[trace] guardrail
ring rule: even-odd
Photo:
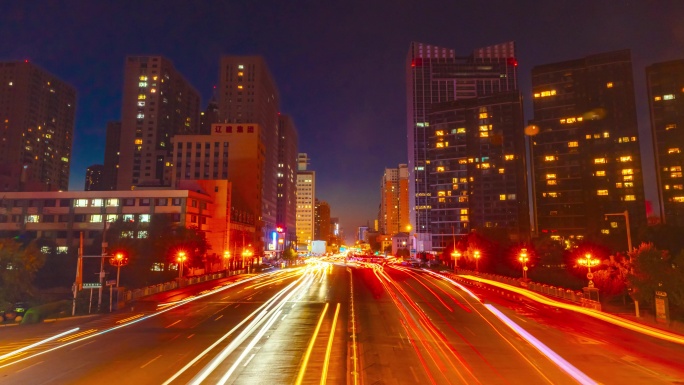
[[[458,269],[458,273],[460,274],[464,273],[472,275],[477,275],[483,278],[508,284],[514,286],[526,288],[533,291],[544,294],[549,296],[566,300],[573,302],[585,307],[601,311],[601,303],[598,301],[590,299],[585,297],[583,291],[575,291],[550,285],[529,281],[525,281],[520,278],[513,278],[494,274],[482,273],[462,269]]]
[[[122,291],[119,298],[119,307],[130,301],[155,294],[194,284],[222,278],[245,273],[245,268],[240,270],[224,271],[221,272],[206,274],[198,276],[188,277],[154,285],[147,286],[147,287]]]

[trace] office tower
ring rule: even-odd
[[[260,127],[260,138],[264,146],[265,156],[261,196],[262,200],[262,207],[259,217],[263,224],[262,229],[265,242],[276,229],[277,196],[278,124],[279,98],[277,87],[269,70],[263,58],[258,56],[222,56],[220,66],[220,81],[218,91],[219,121],[225,123],[254,123]],[[231,176],[235,184],[241,182]]]
[[[45,191],[68,190],[74,127],[76,92],[73,87],[34,64],[27,61],[21,62],[0,62],[0,123],[2,140],[0,142],[0,191]]]
[[[537,66],[532,71],[534,119],[526,131],[531,141],[536,209],[537,228],[540,233],[567,240],[580,239],[587,234],[609,234],[612,230],[624,231],[625,221],[611,216],[607,222],[603,215],[628,212],[630,223],[634,227],[645,223],[644,197],[636,115],[631,56],[629,49],[593,55],[574,60]]]
[[[306,153],[299,153],[297,159],[298,166],[296,188],[296,219],[297,247],[299,251],[304,251],[309,250],[310,245],[314,238],[315,204],[315,171],[308,169],[309,163],[309,159]]]
[[[84,191],[103,191],[103,172],[104,166],[99,164],[95,164],[88,167],[86,171]]]
[[[432,113],[428,116],[432,133],[428,138],[430,162],[427,166],[430,181],[431,231],[433,238],[433,250],[451,249],[456,236],[468,234],[472,229],[495,228],[504,230],[513,241],[529,240],[529,215],[526,177],[524,129],[522,99],[519,92],[511,91],[492,95],[454,101],[432,106]]]
[[[656,63],[646,68],[646,72],[650,112],[653,149],[655,157],[658,197],[660,205],[660,219],[662,223],[684,226],[684,181],[682,177],[682,169],[684,162],[684,59],[666,62]]]
[[[517,90],[517,62],[515,58],[515,44],[510,42],[477,49],[469,56],[456,56],[455,50],[412,42],[406,60],[407,107],[408,156],[410,215],[412,230],[415,234],[416,248],[418,252],[431,250],[430,219],[430,204],[428,172],[428,139],[431,132],[428,119],[433,104],[488,95],[499,92]]]
[[[240,227],[239,231],[230,231],[231,250],[238,250],[249,246],[256,256],[261,256],[268,239],[262,236],[262,222],[258,219],[262,208],[263,174],[265,157],[263,144],[260,138],[260,126],[251,124],[213,124],[211,130],[211,135],[175,135],[172,139],[173,157],[170,161],[173,165],[172,185],[177,186],[183,180],[231,180],[231,221]]]
[[[119,165],[121,128],[121,122],[112,121],[107,124],[106,131],[106,141],[104,157],[104,162],[102,182],[103,190],[116,190],[117,177]]]
[[[392,235],[401,232],[407,232],[410,230],[409,209],[409,197],[408,192],[409,188],[408,169],[406,164],[401,164],[396,168],[386,168],[381,183],[381,200],[379,222],[377,230],[383,234]]]
[[[138,186],[171,186],[171,137],[180,134],[195,134],[199,132],[199,114],[200,97],[198,92],[174,67],[171,61],[161,56],[131,56],[126,58],[124,70],[124,83],[122,103],[119,167],[117,175],[117,190],[128,190]]]
[[[315,199],[315,218],[314,239],[329,242],[330,237],[331,233],[330,220],[330,213],[331,215],[330,205],[325,201]]]
[[[278,226],[282,228],[284,236],[284,248],[287,248],[296,243],[296,226],[297,192],[296,180],[297,168],[298,144],[298,135],[297,130],[290,116],[280,114],[278,126],[278,147],[277,200],[277,209],[276,222]]]

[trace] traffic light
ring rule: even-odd
[[[124,266],[128,264],[128,259],[127,255],[122,252],[118,252],[112,256],[109,261],[112,266]]]

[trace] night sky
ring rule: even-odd
[[[164,1],[121,2],[79,1],[3,1],[0,5],[0,60],[30,60],[76,87],[78,94],[75,141],[72,159],[70,190],[82,190],[86,166],[103,162],[106,122],[120,118],[123,65],[126,54],[162,54],[201,92],[203,110],[217,81],[220,55],[264,55],[280,90],[281,112],[292,116],[300,134],[299,151],[308,153],[317,176],[317,197],[330,203],[333,217],[339,217],[349,240],[357,227],[375,219],[380,201],[379,184],[384,168],[407,162],[404,60],[411,40],[455,49],[457,55],[466,56],[475,48],[513,40],[517,43],[520,85],[525,99],[526,120],[531,118],[530,69],[536,65],[573,59],[595,53],[628,48],[632,50],[641,142],[642,146],[647,199],[655,201],[654,175],[645,87],[645,67],[655,62],[684,58],[684,1],[615,0],[571,1],[343,1]]]

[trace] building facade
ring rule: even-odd
[[[276,222],[278,226],[282,228],[283,246],[285,248],[296,246],[297,232],[296,233],[297,203],[297,186],[296,182],[297,168],[298,144],[298,135],[297,130],[291,117],[287,115],[280,115],[278,127],[278,153],[277,196],[277,209]]]
[[[197,91],[174,67],[171,61],[161,56],[129,56],[125,60],[121,120],[121,131],[119,149],[119,166],[117,174],[117,190],[129,190],[138,186],[171,186],[171,139],[174,135],[199,133],[200,123],[200,97]]]
[[[517,90],[517,65],[514,42],[510,42],[477,49],[470,56],[459,56],[451,49],[414,42],[410,46],[406,61],[408,154],[410,214],[412,230],[415,234],[416,248],[419,252],[431,250],[430,219],[430,186],[428,178],[428,139],[431,132],[428,119],[433,104],[488,95],[499,92]]]
[[[537,229],[541,233],[564,239],[580,239],[586,234],[608,234],[612,231],[624,231],[625,221],[612,218],[606,222],[604,215],[629,211],[630,224],[634,227],[645,223],[645,207],[637,124],[631,57],[629,50],[598,54],[574,60],[533,67],[532,74],[534,118],[527,130],[531,142],[536,210]]]
[[[331,229],[331,224],[330,222],[331,218],[330,213],[331,215],[330,205],[325,201],[317,199],[315,201],[315,217],[314,240],[322,240],[328,242],[330,241]]]
[[[386,168],[381,183],[381,202],[378,231],[384,234],[391,235],[400,232],[406,232],[410,230],[409,209],[409,186],[408,169],[406,164],[401,164],[396,168]]]
[[[657,184],[660,210],[659,215],[661,222],[684,227],[684,179],[682,179],[682,167],[684,167],[684,60],[677,60],[653,64],[646,68],[646,73],[650,114],[653,149],[655,157]]]
[[[218,99],[218,122],[227,123],[257,124],[260,128],[259,133],[261,142],[264,147],[264,162],[262,167],[261,198],[262,206],[259,220],[263,223],[261,227],[264,239],[268,238],[276,231],[277,203],[278,143],[278,132],[279,94],[276,84],[264,59],[259,56],[222,56],[220,64]]]
[[[297,165],[298,167],[296,185],[296,221],[297,243],[297,248],[300,252],[309,250],[311,243],[314,239],[315,215],[315,200],[316,194],[315,171],[308,169],[309,159],[306,153],[299,153],[297,159]]]
[[[495,228],[503,229],[513,241],[529,240],[530,227],[526,172],[523,112],[521,95],[518,91],[509,92],[433,105],[433,111],[429,116],[430,127],[428,177],[430,181],[431,229],[433,236],[433,250],[442,251],[451,248],[455,236],[467,235],[472,229]]]
[[[0,62],[0,127],[2,127],[0,145],[0,191],[45,191],[68,190],[74,129],[75,125],[76,93],[74,88],[55,76],[27,60],[22,62]]]

